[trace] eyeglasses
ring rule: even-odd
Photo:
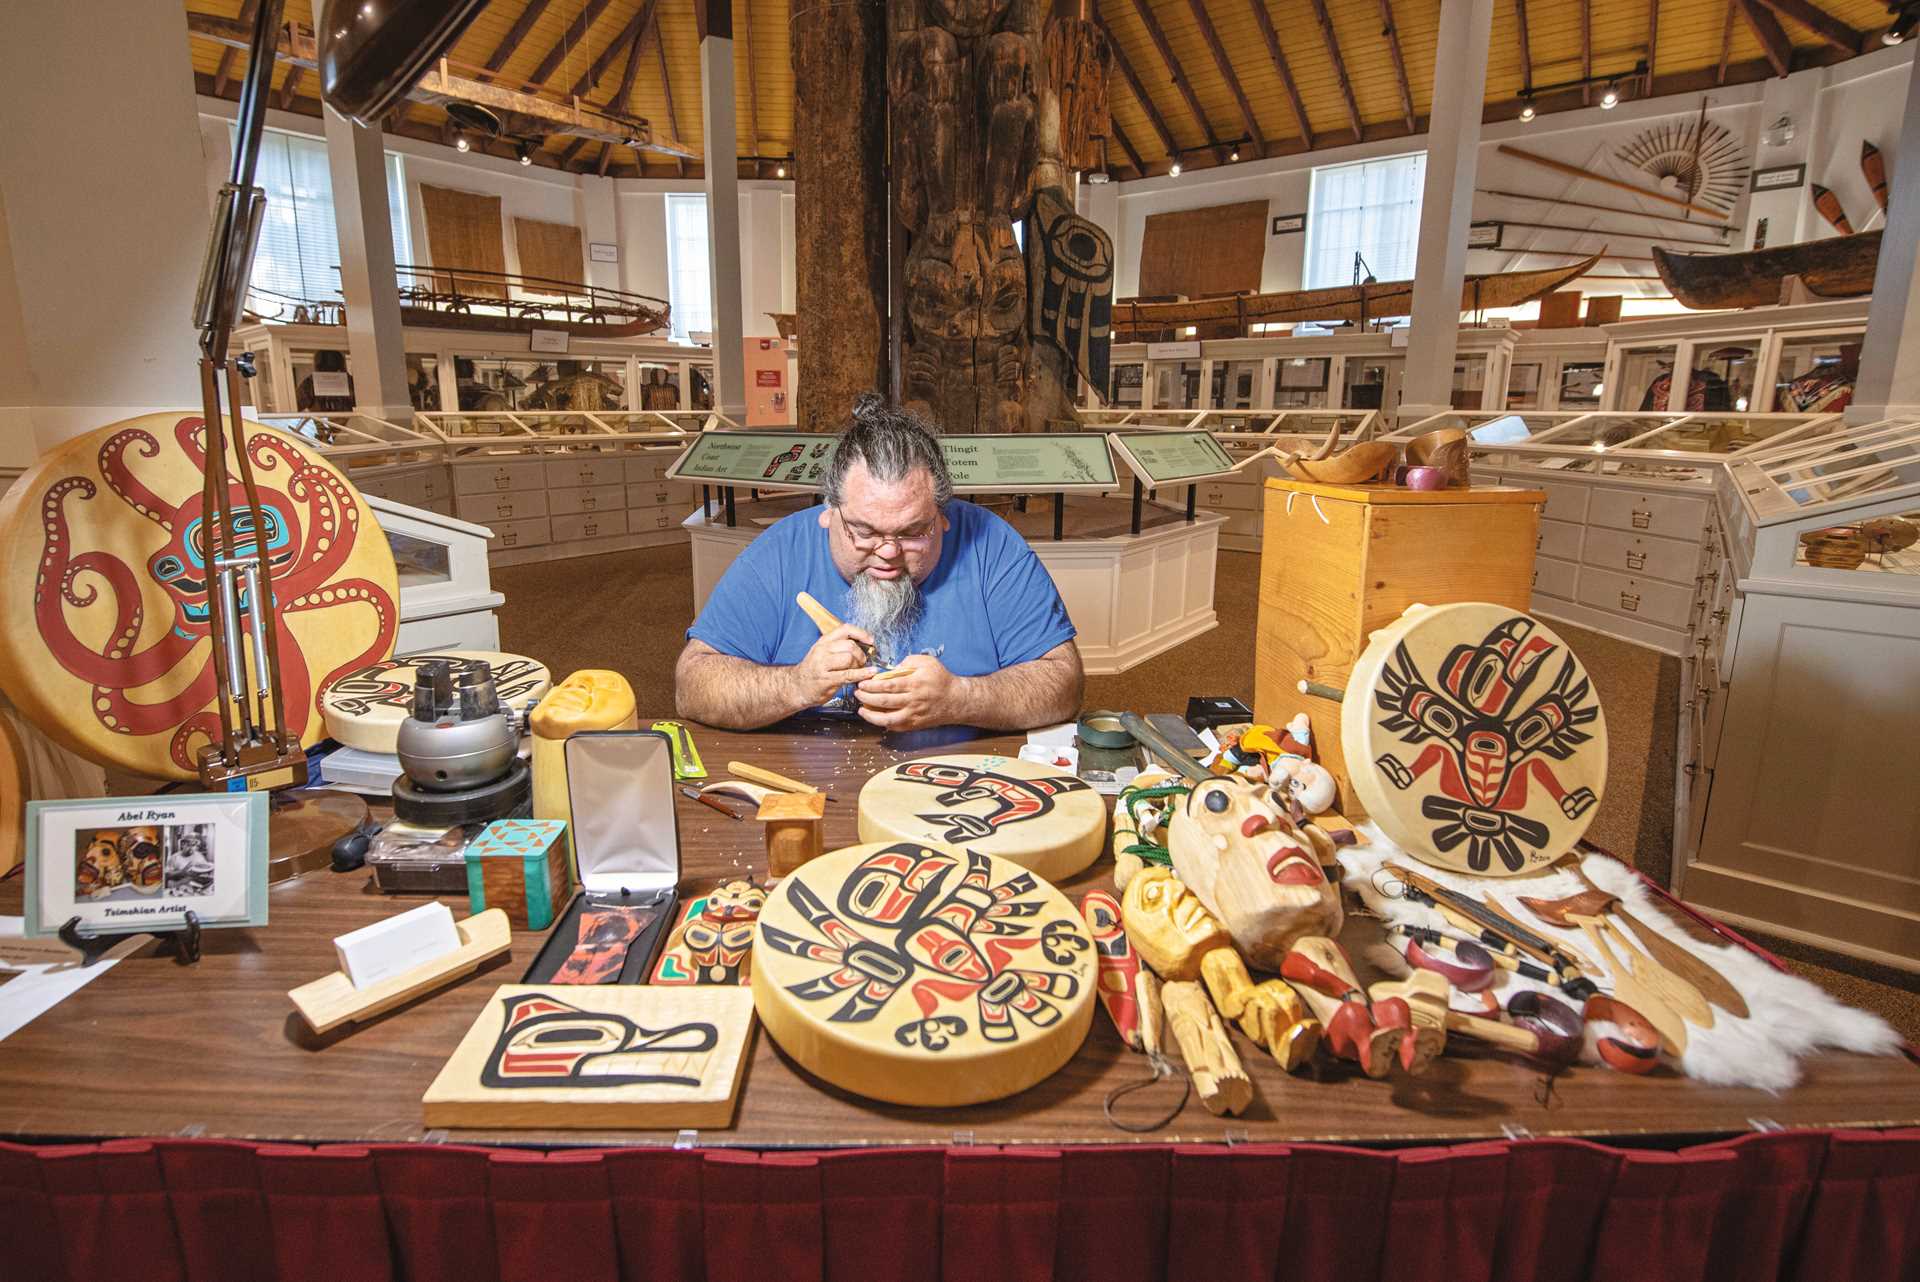
[[[884,533],[848,519],[841,512],[840,520],[854,549],[861,552],[870,552],[888,543],[896,544],[902,551],[915,552],[923,550],[929,546],[933,538],[934,528],[931,523],[918,529],[896,533]]]

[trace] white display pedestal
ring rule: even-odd
[[[1130,503],[1114,498],[1069,498],[1063,540],[1052,541],[1052,499],[1036,496],[1027,514],[998,508],[1025,536],[1058,587],[1074,625],[1085,671],[1091,676],[1120,673],[1217,625],[1213,599],[1219,534],[1226,518],[1202,510],[1191,523],[1180,513],[1156,504],[1146,505],[1142,533],[1130,534]],[[809,504],[809,499],[783,498],[737,503],[735,526],[727,526],[720,501],[714,502],[710,519],[698,509],[683,523],[690,536],[694,601],[696,615],[735,556],[772,521]]]

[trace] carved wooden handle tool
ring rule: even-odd
[[[1700,1028],[1712,1028],[1714,1021],[1711,1007],[1699,990],[1662,966],[1649,955],[1635,946],[1618,923],[1602,917],[1600,929],[1628,960],[1638,978],[1662,997],[1688,1023]]]
[[[784,792],[809,794],[822,791],[816,787],[740,761],[728,761],[727,766],[728,771],[743,778]]]
[[[1609,969],[1615,998],[1637,1012],[1658,1031],[1669,1052],[1677,1056],[1684,1053],[1688,1041],[1685,1023],[1675,1011],[1634,975],[1627,964],[1615,957],[1600,930],[1600,918],[1576,915],[1571,919],[1586,934]]]

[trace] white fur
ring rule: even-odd
[[[1898,1053],[1901,1037],[1879,1017],[1845,1005],[1803,978],[1784,972],[1737,945],[1708,946],[1675,927],[1664,932],[1669,940],[1710,964],[1743,996],[1751,1015],[1741,1020],[1714,1006],[1712,1028],[1687,1027],[1687,1047],[1677,1065],[1685,1075],[1708,1084],[1750,1086],[1778,1093],[1800,1080],[1799,1057],[1826,1047],[1882,1056]],[[1490,893],[1516,922],[1593,962],[1592,976],[1605,990],[1611,987],[1606,961],[1581,931],[1548,926],[1519,904],[1518,895],[1554,900],[1587,889],[1570,871],[1515,878],[1475,878],[1418,863],[1369,823],[1361,825],[1371,845],[1340,849],[1343,883],[1389,922],[1453,930],[1434,909],[1405,898],[1387,898],[1374,882],[1392,883],[1387,875],[1374,876],[1387,861],[1400,863],[1440,884],[1480,898]],[[1602,855],[1589,854],[1581,867],[1594,884],[1621,898],[1634,916],[1654,929],[1666,925],[1672,912],[1627,866]],[[1519,989],[1539,989],[1559,997],[1557,990],[1503,970],[1493,988],[1503,1004]],[[1584,1060],[1594,1062],[1591,1035]]]

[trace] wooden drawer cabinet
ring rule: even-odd
[[[1697,577],[1701,554],[1699,544],[1608,528],[1597,527],[1588,531],[1583,559],[1586,564],[1615,572],[1649,576],[1690,587]]]
[[[498,461],[477,460],[458,463],[454,468],[455,492],[460,495],[536,491],[544,490],[546,483],[544,464],[538,460]]]
[[[1542,519],[1537,540],[1537,552],[1542,556],[1577,562],[1581,557],[1585,528],[1580,524],[1552,519]]]
[[[698,500],[691,486],[675,483],[658,482],[651,484],[628,484],[625,488],[625,507],[632,508],[685,507],[690,509]]]
[[[1228,512],[1248,511],[1256,512],[1262,507],[1263,491],[1257,483],[1215,480],[1202,482],[1197,486],[1196,501],[1198,507]],[[1168,487],[1164,498],[1184,501],[1184,496],[1177,487]]]
[[[677,453],[662,453],[625,458],[622,480],[630,484],[661,480],[677,457]]]
[[[501,522],[547,515],[547,493],[543,488],[529,491],[512,492],[496,494],[463,494],[458,498],[457,510],[461,519],[492,525]]]
[[[1575,599],[1580,570],[1578,563],[1540,555],[1535,561],[1533,583],[1534,592],[1567,600]]]
[[[626,534],[628,530],[628,514],[623,510],[616,510],[585,512],[553,516],[550,521],[552,540],[556,543]]]
[[[1698,543],[1702,537],[1708,506],[1706,499],[1680,495],[1656,494],[1598,487],[1591,496],[1590,524]]]
[[[625,506],[625,488],[620,484],[587,486],[556,486],[548,491],[548,505],[550,513],[556,516],[565,514],[622,510]]]
[[[1693,596],[1690,589],[1651,578],[1615,573],[1586,565],[1581,569],[1576,599],[1581,603],[1606,612],[1635,618],[1664,627],[1680,629],[1685,627]]]
[[[615,456],[584,456],[550,461],[545,466],[547,486],[553,487],[610,485],[624,483],[624,462]]]

